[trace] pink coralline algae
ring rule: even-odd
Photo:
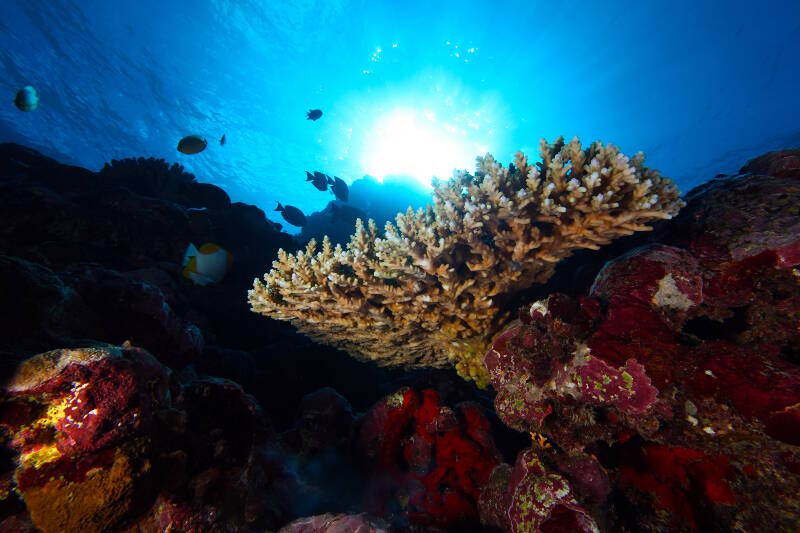
[[[617,367],[594,355],[588,344],[598,302],[587,299],[576,303],[561,295],[553,295],[546,302],[534,305],[522,321],[501,334],[485,357],[485,362],[494,386],[498,392],[495,402],[496,410],[506,424],[522,431],[538,432],[556,404],[577,414],[585,406],[605,407],[632,419],[648,416],[656,401],[658,392],[640,363],[632,357]]]
[[[481,515],[484,524],[514,533],[533,532],[550,532],[569,531],[577,533],[599,532],[598,528],[592,517],[583,509],[576,499],[567,480],[562,476],[548,469],[542,462],[535,450],[529,449],[520,453],[513,468],[504,463],[495,468],[480,499]]]
[[[279,533],[388,533],[388,528],[386,525],[372,519],[365,515],[350,515],[340,514],[336,515],[328,513],[311,517],[303,518],[296,520],[280,529]]]
[[[494,403],[499,417],[512,428],[546,436],[550,447],[538,450],[543,466],[567,480],[576,500],[603,528],[657,530],[758,530],[768,523],[777,530],[794,531],[800,521],[800,332],[800,166],[797,151],[764,155],[743,170],[775,173],[771,176],[746,174],[710,183],[689,194],[687,208],[661,232],[663,244],[650,244],[609,262],[599,273],[589,294],[579,299],[556,294],[523,309],[518,320],[499,335],[484,359],[497,395]],[[493,476],[482,496],[481,519],[497,525],[508,510],[507,485]],[[620,509],[635,509],[635,525]]]
[[[23,364],[7,388],[8,396],[2,418],[2,428],[12,448],[19,454],[19,465],[14,473],[15,489],[23,498],[34,524],[44,531],[107,530],[137,510],[135,502],[145,496],[152,483],[152,445],[149,438],[154,432],[154,412],[169,405],[168,375],[166,369],[146,352],[132,348],[99,349],[60,350],[38,355]]]
[[[151,531],[172,529],[187,531],[231,531],[247,523],[256,526],[285,524],[286,516],[277,516],[269,504],[286,497],[284,490],[292,491],[291,478],[268,456],[267,443],[271,431],[255,402],[236,383],[216,378],[196,378],[181,385],[168,369],[143,349],[125,345],[55,350],[26,359],[5,389],[0,420],[0,436],[16,458],[12,479],[3,479],[0,499],[7,508],[22,507],[13,522],[24,525],[28,517],[34,526],[45,533],[68,531]],[[6,520],[1,527],[12,530],[12,522]]]

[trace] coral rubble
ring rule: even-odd
[[[502,167],[489,155],[478,159],[476,175],[460,171],[449,182],[435,184],[433,205],[424,210],[397,215],[395,226],[388,222],[382,236],[373,222],[359,222],[346,250],[324,239],[320,251],[313,240],[297,255],[280,251],[271,271],[255,283],[248,296],[253,311],[291,323],[313,339],[345,349],[354,356],[388,365],[441,367],[453,362],[461,375],[485,385],[488,379],[480,359],[494,331],[507,316],[506,304],[518,290],[548,279],[559,261],[579,249],[595,249],[620,236],[649,229],[648,223],[672,217],[683,205],[672,183],[644,165],[641,152],[630,160],[611,145],[596,142],[583,150],[577,137],[567,144],[560,137],[552,146],[542,139],[540,150],[542,162],[534,167],[521,152],[509,168]]]

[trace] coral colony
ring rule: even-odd
[[[506,169],[489,156],[478,158],[476,175],[460,171],[450,181],[435,183],[433,207],[396,216],[396,226],[388,222],[382,236],[373,222],[357,222],[356,230],[345,250],[324,238],[320,252],[312,240],[305,250],[291,255],[281,250],[272,270],[248,294],[253,311],[291,323],[314,340],[341,348],[354,356],[386,365],[442,367],[453,363],[460,375],[486,387],[488,376],[481,360],[492,338],[509,314],[498,302],[511,300],[514,293],[550,278],[558,262],[578,249],[596,249],[620,236],[650,229],[648,223],[674,216],[683,204],[673,183],[643,165],[644,157],[640,152],[632,159],[620,153],[616,147],[596,142],[583,150],[577,137],[566,145],[561,137],[553,145],[540,141],[541,165],[529,165],[525,154],[518,153],[514,164]]]

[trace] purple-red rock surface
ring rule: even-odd
[[[214,378],[202,378],[181,384],[165,366],[143,350],[129,346],[67,349],[40,354],[25,361],[7,386],[0,426],[5,444],[16,454],[16,465],[11,482],[2,499],[9,505],[19,498],[35,526],[43,532],[130,530],[162,530],[170,524],[174,530],[225,531],[250,527],[278,526],[290,517],[277,503],[290,498],[294,479],[284,470],[284,460],[270,451],[273,433],[257,405],[236,383]]]
[[[689,195],[688,205],[673,223],[679,229],[667,239],[672,245],[652,244],[632,251],[608,263],[598,275],[588,295],[578,298],[554,294],[521,310],[519,319],[498,337],[484,359],[497,395],[494,402],[500,418],[512,428],[544,436],[527,453],[540,455],[542,467],[563,475],[576,499],[603,530],[758,530],[765,524],[779,531],[794,531],[800,523],[800,356],[800,215],[800,175],[793,154],[771,154],[750,163],[746,169],[772,172],[776,175],[742,175],[710,183]],[[509,487],[495,480],[484,497],[485,521],[497,524],[500,509],[508,509]]]

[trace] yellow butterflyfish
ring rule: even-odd
[[[229,270],[233,262],[233,256],[228,251],[213,243],[206,243],[197,248],[192,242],[188,246],[183,259],[183,276],[197,284],[202,286],[221,281]]]

